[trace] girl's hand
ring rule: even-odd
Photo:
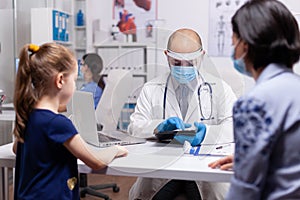
[[[125,147],[117,145],[116,148],[117,146],[118,151],[116,157],[120,157],[127,156],[128,152],[128,151]]]

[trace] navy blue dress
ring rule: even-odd
[[[25,132],[25,143],[18,143],[17,149],[15,175],[15,182],[14,199],[22,200],[29,199],[61,199],[59,200],[68,199],[74,199],[79,200],[78,174],[77,163],[77,158],[70,153],[62,144],[77,134],[77,130],[69,119],[62,115],[54,113],[48,110],[37,109],[32,111],[29,117]]]

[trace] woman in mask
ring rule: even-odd
[[[220,167],[224,169],[231,168],[234,160],[233,169],[235,173],[232,179],[227,199],[300,199],[300,150],[298,146],[300,142],[300,98],[299,94],[300,77],[292,72],[293,65],[299,60],[300,46],[300,38],[298,24],[290,11],[281,3],[276,0],[252,0],[245,3],[235,14],[232,18],[232,25],[233,31],[232,42],[234,46],[232,57],[235,69],[244,74],[253,77],[256,83],[252,91],[240,98],[235,104],[233,109],[234,137],[236,144],[234,157],[230,156],[210,164],[211,168]]]

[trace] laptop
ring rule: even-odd
[[[97,126],[95,113],[94,106],[93,94],[89,92],[79,91],[75,91],[75,92],[68,106],[72,113],[71,118],[81,137],[89,144],[98,147],[108,147],[114,145],[125,145],[145,143],[146,139],[142,138],[138,138],[131,135],[123,131],[113,130],[97,131]]]

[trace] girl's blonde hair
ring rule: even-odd
[[[55,80],[55,76],[59,73],[62,73],[67,76],[72,72],[74,64],[76,66],[76,61],[72,52],[63,46],[55,43],[46,43],[40,46],[31,44],[25,45],[21,50],[19,56],[20,60],[16,78],[14,96],[14,106],[16,113],[15,127],[13,131],[14,136],[20,141],[24,143],[24,133],[29,115],[40,98],[50,92],[48,88],[52,88]]]

